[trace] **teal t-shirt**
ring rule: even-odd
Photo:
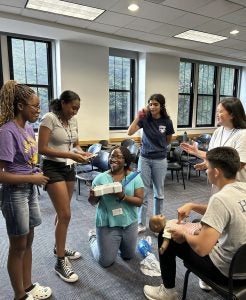
[[[96,218],[96,226],[99,227],[105,227],[103,226],[114,227],[118,226],[121,227],[125,227],[137,221],[138,217],[138,212],[137,207],[133,205],[123,201],[119,201],[119,199],[113,195],[107,194],[102,196],[97,207]],[[134,192],[136,189],[144,187],[143,182],[139,174],[126,185],[124,189],[125,194],[129,196],[134,196]],[[93,180],[92,187],[104,184],[113,183],[113,179],[109,173],[109,171],[107,171],[101,174],[100,174]],[[117,208],[121,213],[119,214],[113,214]],[[127,175],[125,179],[123,179],[121,183],[123,184],[124,182],[132,172]]]

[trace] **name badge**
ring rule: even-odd
[[[113,209],[112,212],[113,216],[116,216],[124,214],[123,213],[123,212],[122,208],[116,208],[118,209]]]

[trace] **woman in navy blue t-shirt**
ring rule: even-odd
[[[146,230],[146,225],[149,195],[151,191],[151,185],[153,184],[154,199],[153,212],[154,215],[159,214],[163,212],[164,190],[164,184],[167,168],[167,146],[171,141],[174,130],[172,122],[166,111],[165,102],[165,97],[161,94],[153,94],[148,101],[148,106],[139,112],[137,116],[128,129],[128,135],[132,135],[141,128],[143,129],[141,152],[138,164],[138,167],[141,172],[141,176],[144,183],[145,189],[143,205],[139,210],[138,227],[138,233],[142,232]]]

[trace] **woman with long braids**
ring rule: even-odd
[[[122,258],[126,260],[133,258],[136,249],[137,239],[137,225],[137,207],[141,206],[143,199],[143,183],[139,174],[130,170],[130,166],[132,161],[132,157],[128,149],[122,146],[116,146],[111,151],[109,158],[109,162],[110,170],[98,175],[93,181],[89,197],[89,202],[94,203],[98,203],[96,214],[96,233],[93,229],[89,233],[89,241],[93,256],[103,267],[108,267],[113,264],[117,257],[119,250]],[[107,194],[97,197],[95,195],[93,189],[94,187],[105,184],[113,183],[114,182],[119,182],[122,184],[123,188],[122,192]]]
[[[51,101],[50,107],[52,112],[45,114],[40,124],[38,145],[39,153],[43,155],[43,171],[45,175],[49,177],[46,189],[52,202],[56,212],[55,231],[55,242],[54,253],[57,257],[57,261],[55,265],[55,271],[65,282],[74,282],[78,280],[78,275],[73,272],[71,265],[68,261],[70,259],[78,259],[81,255],[79,252],[65,248],[67,232],[71,216],[70,204],[74,188],[75,180],[75,162],[83,162],[87,160],[91,154],[81,150],[78,139],[78,129],[77,120],[75,117],[80,107],[80,98],[75,92],[68,90],[62,93],[59,98]]]
[[[142,142],[140,157],[138,163],[138,167],[141,172],[141,176],[145,186],[143,206],[139,209],[138,228],[138,232],[144,232],[146,229],[148,202],[151,191],[151,185],[153,184],[154,199],[153,210],[153,214],[156,215],[163,214],[164,190],[164,183],[167,170],[167,145],[170,144],[174,130],[172,122],[166,111],[165,100],[164,96],[161,94],[154,94],[149,98],[147,107],[140,111],[137,116],[128,129],[128,135],[132,135],[141,128],[143,129]]]
[[[31,88],[11,80],[5,83],[0,92],[0,181],[3,185],[2,204],[2,212],[6,222],[7,231],[9,239],[9,250],[7,267],[10,279],[15,295],[15,300],[29,299],[45,299],[51,297],[51,289],[32,282],[32,245],[34,234],[34,227],[38,226],[41,222],[41,218],[36,185],[45,185],[49,178],[43,175],[41,171],[36,167],[37,161],[37,145],[32,127],[27,122],[33,123],[37,121],[40,111],[40,106],[39,99]]]

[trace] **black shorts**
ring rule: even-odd
[[[74,181],[76,180],[75,175],[75,165],[67,165],[63,162],[57,162],[49,160],[43,160],[42,165],[42,169],[45,176],[49,177],[49,179],[48,184],[49,184],[62,181]]]

